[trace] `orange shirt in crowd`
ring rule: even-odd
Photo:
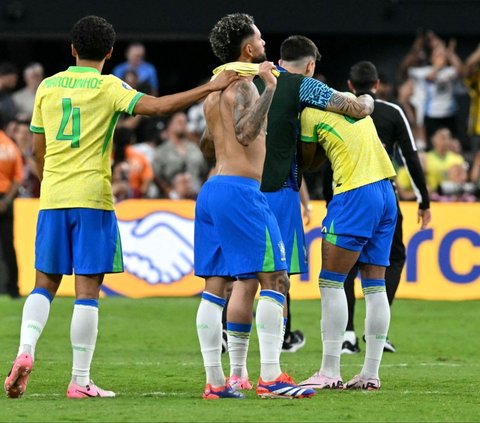
[[[6,135],[4,131],[0,130],[0,194],[4,194],[8,192],[13,182],[22,183],[23,177],[23,162],[21,153],[15,142]]]
[[[129,183],[130,187],[133,191],[135,197],[141,197],[141,190],[143,185],[146,180],[151,181],[153,178],[153,171],[151,166],[146,157],[142,153],[138,152],[130,146],[128,146],[125,151],[126,157],[129,167]]]

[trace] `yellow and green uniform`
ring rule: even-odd
[[[143,94],[138,92],[113,75],[103,75],[95,68],[73,66],[44,80],[38,88],[31,125],[31,132],[46,134],[46,154],[40,200],[40,209],[74,208],[89,208],[105,210],[113,210],[113,200],[111,188],[111,165],[110,161],[112,145],[111,141],[115,126],[121,113],[133,114],[136,103]]]
[[[372,119],[368,117],[359,120],[346,116],[311,108],[305,108],[301,115],[301,141],[306,142],[317,142],[324,148],[327,157],[332,164],[334,184],[334,195],[354,189],[377,181],[395,176],[395,171],[387,153],[378,136]]]
[[[391,245],[397,218],[397,204],[390,178],[395,177],[395,171],[387,153],[378,136],[372,119],[368,117],[359,120],[338,114],[310,108],[305,108],[301,115],[301,141],[306,142],[318,142],[324,149],[333,169],[334,189],[333,200],[328,204],[327,213],[322,223],[322,231],[327,242],[345,249],[360,252],[359,262],[380,266],[388,266]]]

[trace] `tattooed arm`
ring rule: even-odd
[[[359,119],[364,117],[372,113],[374,106],[374,99],[369,95],[362,95],[357,98],[334,90],[322,82],[309,77],[303,77],[300,87],[299,96],[300,102],[302,106],[308,106],[347,115]]]
[[[233,121],[236,137],[240,144],[247,146],[257,138],[261,130],[266,127],[266,119],[276,87],[276,77],[272,75],[271,70],[274,66],[269,62],[263,62],[260,66],[259,76],[265,81],[265,89],[261,96],[255,101],[254,100],[258,94],[255,86],[248,80],[244,79],[236,83],[236,89],[235,96],[233,100]]]
[[[327,105],[325,110],[348,115],[355,118],[362,118],[372,114],[374,107],[374,100],[370,95],[366,94],[360,96],[356,98],[348,96],[340,92],[334,91]]]

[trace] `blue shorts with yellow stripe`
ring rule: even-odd
[[[35,247],[35,268],[42,272],[50,274],[72,274],[87,275],[123,272],[123,261],[120,237],[116,217],[114,211],[83,208],[70,208],[66,209],[56,209],[40,210],[38,217]]]
[[[386,179],[335,195],[327,207],[327,214],[322,223],[322,233],[326,240],[330,243],[349,250],[360,251],[359,262],[380,266],[388,266],[391,246],[398,213],[395,194],[390,180]]]
[[[259,272],[273,272],[287,269],[285,253],[285,249],[276,219],[269,207],[266,199],[260,188],[259,182],[253,179],[239,176],[214,176],[207,181],[202,188],[197,199],[195,216],[194,253],[195,275],[203,277],[215,276],[244,278]]]

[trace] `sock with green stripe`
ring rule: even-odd
[[[344,289],[344,285],[347,275],[322,269],[319,278],[319,284],[321,295],[322,314],[321,321],[321,330],[323,347],[322,358],[322,362],[320,372],[327,377],[340,377],[340,364],[341,348],[348,318],[348,309],[346,295]]]
[[[227,329],[228,349],[230,361],[230,375],[235,375],[243,379],[248,377],[247,364],[247,358],[251,328],[251,324],[236,323],[232,322],[227,322]]]
[[[383,353],[385,341],[387,336],[390,320],[390,309],[386,292],[385,283],[385,279],[362,279],[362,289],[364,294],[366,307],[365,332],[366,348],[365,359],[361,375],[367,378],[379,378],[379,369]]]
[[[261,289],[256,314],[256,324],[260,350],[260,359],[261,365],[260,376],[266,382],[275,380],[281,374],[280,361],[281,344],[283,329],[283,308],[285,300],[285,296],[277,291]]]
[[[199,340],[206,373],[206,383],[210,384],[214,387],[219,387],[225,385],[225,377],[223,372],[221,360],[222,340],[222,313],[226,303],[225,299],[205,291],[203,291],[202,298],[197,313],[196,323],[197,327],[197,332]]]

